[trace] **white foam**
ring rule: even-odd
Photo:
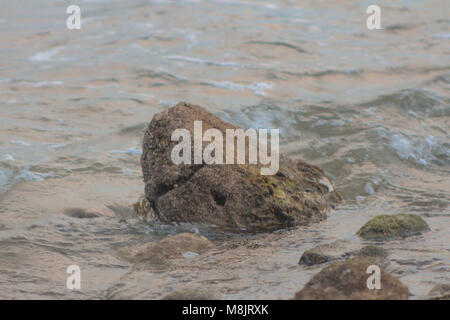
[[[150,29],[154,27],[153,23],[149,22],[145,22],[147,23],[142,23],[138,24],[138,27],[143,28]]]
[[[450,33],[444,33],[446,34],[441,34],[433,35],[433,38],[437,38],[450,39]]]
[[[366,183],[364,190],[365,190],[366,194],[371,195],[373,195],[375,192],[371,184],[372,183]]]
[[[188,259],[192,259],[198,256],[198,253],[193,252],[189,251],[184,253],[183,252],[183,257]]]
[[[392,136],[391,142],[391,146],[396,152],[399,157],[404,160],[408,159],[412,155],[413,147],[409,141],[405,138],[398,134],[396,134]]]
[[[29,171],[24,171],[19,177],[27,181],[41,181],[45,180],[46,177],[51,176],[48,174],[43,174],[35,172]]]
[[[331,183],[328,178],[324,177],[322,177],[319,181],[319,183],[325,185],[327,187],[329,192],[333,192],[334,190],[334,189]]]
[[[33,181],[37,182],[42,181],[54,175],[52,173],[44,174],[38,172],[30,171],[26,169],[22,169],[18,175],[15,174],[16,170],[8,170],[10,169],[5,170],[0,168],[0,193],[6,192],[17,183],[23,180],[28,181]]]
[[[273,84],[271,83],[266,83],[262,82],[258,83],[254,83],[247,85],[231,82],[233,81],[207,81],[207,83],[214,86],[219,88],[223,88],[235,91],[241,91],[245,89],[248,89],[252,91],[255,95],[266,96],[266,90],[270,90],[273,86]]]
[[[36,53],[28,59],[32,62],[40,62],[51,61],[52,57],[53,57],[62,51],[63,48],[61,47],[57,47],[50,50]]]
[[[50,143],[44,143],[41,145],[52,148],[53,149],[57,149],[65,147],[69,144],[67,143],[60,144]]]
[[[430,160],[436,159],[437,155],[446,155],[450,154],[450,150],[436,140],[435,137],[431,135],[425,138],[415,136],[411,136],[400,134],[394,134],[391,138],[390,146],[396,153],[401,159],[406,160],[412,161],[421,165],[427,166]]]
[[[15,144],[17,144],[25,146],[32,146],[32,144],[21,140],[11,140],[8,142]]]
[[[128,168],[124,168],[123,170],[122,168],[122,172],[125,174],[133,174],[133,171],[132,170]]]
[[[166,100],[162,100],[158,102],[161,105],[168,106],[172,106],[177,104],[177,101],[170,101]]]
[[[48,87],[46,88],[60,86],[64,83],[61,81],[43,81],[32,84],[35,87]]]
[[[175,55],[167,56],[168,60],[178,60],[188,62],[203,64],[206,64],[218,66],[226,66],[228,67],[233,66],[237,66],[237,63],[228,61],[205,60],[203,59],[187,57]]]
[[[5,156],[4,154],[3,160],[6,161],[13,161],[15,160],[13,156],[10,154],[6,154]]]
[[[6,171],[0,168],[0,194],[7,191],[9,189],[8,187],[9,181],[9,177]]]

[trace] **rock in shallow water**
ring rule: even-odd
[[[222,164],[208,165],[203,162],[199,164],[174,164],[171,158],[172,148],[180,142],[171,140],[171,136],[175,129],[187,129],[190,133],[192,150],[194,146],[194,121],[202,121],[202,131],[212,128],[218,129],[225,138],[227,129],[236,129],[237,127],[225,122],[198,106],[184,103],[179,104],[159,114],[155,115],[145,133],[141,161],[145,185],[145,195],[159,220],[170,222],[189,222],[213,224],[225,230],[242,231],[269,231],[297,225],[304,225],[325,219],[327,209],[342,200],[341,194],[333,188],[332,184],[320,168],[301,161],[294,161],[280,154],[279,169],[276,175],[266,176],[260,174],[261,164]],[[203,142],[203,148],[210,144]],[[245,151],[248,157],[248,144]],[[191,152],[192,162],[195,156]]]
[[[362,244],[354,243],[344,240],[338,240],[331,243],[322,244],[308,250],[303,253],[300,259],[299,264],[310,266],[344,258],[354,255],[362,248]]]
[[[76,218],[83,219],[88,218],[88,219],[92,218],[96,218],[101,216],[99,213],[91,211],[87,211],[86,209],[80,208],[69,208],[65,210],[64,209],[64,214],[71,217]]]
[[[395,214],[393,215],[380,215],[367,222],[356,234],[367,240],[387,240],[401,238],[419,234],[430,229],[427,224],[419,215],[413,214]]]
[[[450,300],[450,284],[438,284],[432,288],[429,294],[431,300]]]
[[[205,251],[214,247],[213,243],[206,238],[198,234],[192,233],[182,233],[165,238],[158,241],[139,245],[122,247],[117,249],[118,256],[124,260],[134,263],[137,269],[149,269],[155,271],[166,270],[170,265],[170,259],[183,258],[183,254],[187,252],[193,252],[200,253]]]
[[[302,290],[296,293],[294,299],[299,300],[398,300],[408,299],[410,294],[407,287],[396,278],[385,271],[380,267],[381,273],[381,289],[368,289],[367,284],[367,280],[371,275],[366,272],[368,267],[379,262],[377,259],[362,258],[358,257],[346,261],[334,263],[324,268],[309,281]]]
[[[382,258],[386,258],[388,255],[388,251],[385,249],[384,248],[372,245],[369,245],[362,248],[361,249],[358,253],[358,256],[369,257],[377,258],[376,257]]]
[[[371,245],[367,246],[357,243],[345,240],[337,240],[333,242],[318,245],[304,252],[299,260],[299,264],[309,266],[320,264],[333,261],[346,259],[353,256],[370,257],[376,257],[385,258],[387,255],[387,251],[380,247]]]

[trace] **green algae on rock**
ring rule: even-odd
[[[147,219],[148,214],[152,211],[150,203],[149,203],[145,197],[146,196],[140,196],[137,202],[133,204],[133,209],[139,219],[146,221]]]
[[[342,200],[340,192],[335,190],[331,182],[320,168],[299,160],[295,161],[280,154],[278,172],[270,176],[261,174],[262,164],[196,164],[174,163],[171,158],[172,151],[178,142],[171,139],[172,133],[177,129],[182,128],[190,132],[190,137],[194,137],[194,121],[201,121],[203,134],[207,129],[217,129],[226,137],[225,130],[239,128],[222,120],[199,106],[183,102],[154,116],[144,135],[141,162],[145,187],[145,196],[159,220],[167,222],[184,222],[210,224],[217,226],[223,230],[236,231],[263,232],[325,220],[327,210]],[[249,146],[246,142],[245,151],[248,160]],[[203,148],[209,145],[203,141]],[[191,146],[195,145],[192,138]]]
[[[376,290],[368,289],[367,280],[370,275],[367,272],[367,268],[372,265],[378,263],[377,259],[357,257],[346,261],[333,263],[323,269],[310,280],[294,297],[295,300],[403,300],[408,299],[410,294],[408,288],[403,284],[398,279],[386,272],[380,266],[381,276],[381,288]]]
[[[393,215],[380,215],[370,220],[362,227],[358,230],[357,235],[368,240],[386,240],[406,237],[419,234],[430,229],[427,224],[419,215],[413,214],[395,214]]]
[[[361,248],[362,249],[358,252],[358,256],[367,257],[377,257],[384,258],[388,256],[388,254],[387,250],[381,247],[372,245],[368,245]]]

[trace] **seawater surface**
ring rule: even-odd
[[[167,1],[80,0],[82,30],[66,29],[66,1],[3,0],[0,4],[0,247],[0,298],[52,299],[121,297],[128,298],[157,298],[188,283],[212,286],[225,298],[290,299],[321,267],[304,269],[296,264],[303,251],[317,244],[340,239],[359,241],[354,232],[375,215],[405,212],[420,214],[432,228],[425,234],[382,244],[390,253],[389,271],[410,287],[413,299],[424,298],[433,285],[450,282],[450,138],[450,7],[445,1],[380,1],[382,30],[366,29],[368,1],[255,1],[209,0]],[[246,237],[253,245],[219,250],[203,259],[200,255],[180,270],[162,273],[128,273],[132,266],[115,257],[115,247],[152,241],[182,230],[195,230],[201,226],[173,226],[155,222],[143,223],[136,220],[130,206],[144,191],[139,161],[143,131],[153,116],[181,100],[201,105],[226,120],[246,128],[280,128],[282,152],[321,166],[345,195],[345,202],[325,221],[308,227]],[[66,268],[74,263],[82,269],[82,291],[71,291],[66,288]],[[68,207],[98,213],[96,218],[84,219],[68,214]]]

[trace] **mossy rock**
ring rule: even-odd
[[[137,202],[133,204],[133,209],[136,214],[138,218],[145,221],[146,220],[148,215],[151,211],[151,206],[150,204],[145,197],[146,196],[140,196]]]
[[[368,221],[357,233],[358,236],[368,240],[387,240],[401,238],[419,234],[425,231],[429,230],[429,226],[419,215],[413,214],[396,214],[392,215],[380,215]]]
[[[388,256],[388,254],[387,250],[381,247],[372,245],[369,245],[362,248],[361,249],[358,254],[359,256],[368,257],[379,257],[384,258]]]
[[[358,255],[364,257],[382,257],[384,258],[388,256],[388,254],[387,250],[381,247],[372,245],[367,245],[369,246],[365,246],[359,251]]]
[[[277,188],[275,189],[274,190],[274,196],[277,198],[284,200],[286,199],[286,195],[284,191],[281,189]]]
[[[348,241],[344,240],[339,240],[329,243],[321,244],[317,246],[305,251],[302,255],[299,261],[299,264],[309,266],[325,263],[331,261],[343,259],[353,256],[359,253],[361,249],[362,245]]]

